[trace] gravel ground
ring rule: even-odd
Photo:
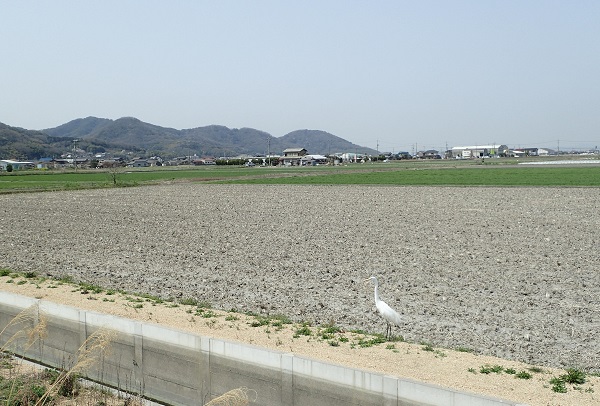
[[[181,184],[134,188],[0,195],[1,267],[61,277],[66,276],[112,288],[178,298],[194,297],[217,308],[290,315],[296,320],[321,324],[331,322],[344,328],[383,332],[386,326],[375,313],[371,286],[362,281],[371,274],[379,276],[381,297],[403,316],[404,323],[394,331],[406,339],[448,348],[469,348],[485,354],[540,365],[600,370],[600,326],[598,234],[600,227],[600,188],[471,188],[437,187],[302,186],[270,186]]]

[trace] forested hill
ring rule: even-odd
[[[274,137],[266,132],[250,128],[231,128],[215,125],[179,130],[150,124],[133,117],[126,117],[115,120],[93,117],[74,119],[60,126],[39,131],[29,130],[0,124],[0,159],[32,159],[64,153],[72,149],[76,143],[77,147],[89,152],[116,152],[125,150],[148,156],[154,155],[171,156],[195,154],[201,156],[224,156],[281,154],[285,148],[305,147],[309,153],[326,155],[338,152],[355,152],[375,154],[375,150],[356,145],[344,139],[324,131],[316,130],[297,130],[280,137]]]
[[[28,160],[54,156],[69,148],[72,143],[70,139],[51,136],[42,132],[13,127],[0,123],[0,159]]]

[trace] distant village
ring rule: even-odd
[[[107,153],[91,154],[81,149],[75,148],[62,154],[59,158],[44,158],[33,161],[22,161],[7,159],[0,160],[0,170],[9,172],[17,170],[34,169],[51,169],[80,168],[91,169],[98,168],[170,166],[191,165],[199,166],[206,165],[234,165],[251,167],[258,166],[300,166],[333,165],[382,161],[387,162],[397,160],[428,159],[481,159],[505,157],[525,157],[563,155],[567,152],[543,148],[522,148],[512,149],[505,145],[492,145],[458,146],[443,152],[432,150],[419,151],[414,154],[404,151],[393,153],[387,152],[376,155],[363,154],[356,152],[345,152],[328,155],[310,154],[308,150],[301,147],[284,149],[281,155],[251,156],[244,155],[233,157],[201,157],[196,155],[182,156],[166,159],[157,156],[149,157],[134,157],[127,153],[117,156]],[[573,151],[568,154],[591,155],[599,155],[598,149],[586,151]]]

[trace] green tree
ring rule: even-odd
[[[11,172],[13,171],[13,167],[12,164],[8,163],[10,164],[7,164],[6,169],[7,172]]]

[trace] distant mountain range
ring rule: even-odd
[[[93,117],[87,117],[73,120],[57,127],[38,131],[13,127],[0,123],[0,159],[32,159],[57,156],[72,151],[75,147],[91,153],[108,152],[115,153],[130,152],[137,155],[170,157],[187,155],[210,156],[218,157],[223,156],[281,154],[285,148],[301,147],[307,149],[308,153],[325,155],[338,152],[356,152],[370,154],[377,154],[375,150],[357,145],[327,132],[318,130],[297,130],[280,137],[274,137],[263,131],[249,128],[233,129],[216,125],[179,130],[146,123],[132,117],[126,117],[115,120]]]

